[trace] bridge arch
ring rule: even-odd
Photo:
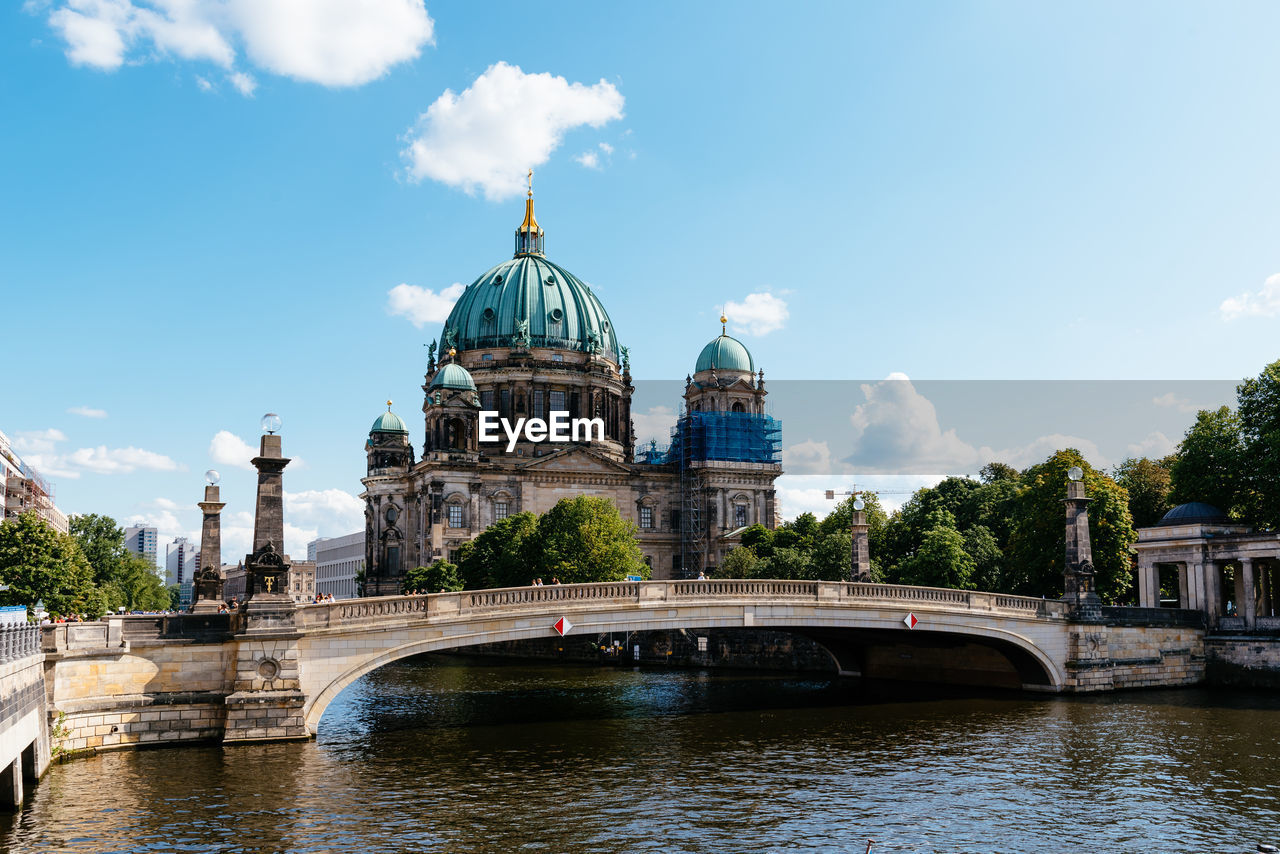
[[[407,657],[494,642],[554,637],[552,625],[562,615],[575,624],[570,635],[684,629],[766,629],[806,635],[827,649],[843,672],[856,672],[857,648],[884,643],[937,644],[964,642],[995,649],[1005,656],[1018,674],[1024,688],[1053,692],[1062,690],[1065,679],[1057,661],[1065,652],[1065,624],[1046,601],[960,591],[850,583],[718,580],[677,582],[634,582],[478,591],[413,597],[386,597],[305,607],[298,611],[303,634],[299,648],[306,728],[314,735],[327,706],[350,684],[373,670]],[[921,620],[916,629],[908,629],[901,620],[909,610]]]

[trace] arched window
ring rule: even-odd
[[[466,450],[466,428],[464,422],[459,418],[454,418],[449,421],[449,447],[453,449],[462,450]]]
[[[745,412],[745,408],[741,402],[734,402],[732,406],[732,412],[737,413],[741,413]]]

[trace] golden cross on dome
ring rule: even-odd
[[[531,167],[527,172],[528,190],[528,197],[532,199],[532,178],[534,173]]]

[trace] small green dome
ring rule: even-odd
[[[476,385],[470,373],[460,365],[455,363],[449,363],[444,365],[439,369],[429,385],[429,389],[448,389],[476,391]]]
[[[408,435],[409,431],[403,420],[388,409],[388,411],[383,413],[376,419],[371,428],[370,432],[391,433],[398,433]]]
[[[699,354],[694,372],[700,372],[714,369],[720,371],[737,371],[753,373],[755,368],[751,354],[742,343],[726,334],[722,334],[707,344]]]

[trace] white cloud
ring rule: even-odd
[[[178,471],[184,468],[167,456],[135,447],[109,449],[101,445],[94,448],[80,448],[67,455],[66,460],[73,467],[90,471],[99,474],[127,474],[139,469],[154,471]]]
[[[284,505],[286,521],[323,530],[327,536],[340,536],[364,528],[364,503],[353,495],[341,489],[331,488],[323,490],[312,490],[295,493],[284,492]],[[305,547],[301,554],[305,555]]]
[[[229,82],[245,97],[252,97],[257,87],[257,82],[251,75],[241,72],[233,72],[228,75]]]
[[[438,293],[429,289],[403,283],[391,289],[388,293],[387,311],[391,314],[407,317],[418,329],[429,323],[442,322],[446,320],[454,304],[464,291],[466,287],[458,282],[444,288]]]
[[[725,304],[724,312],[735,332],[744,332],[751,335],[764,335],[782,328],[789,317],[786,301],[768,292],[749,294],[741,303],[730,301]]]
[[[1041,462],[1057,450],[1069,447],[1077,448],[1095,467],[1105,468],[1112,464],[1092,440],[1058,433],[1040,436],[1023,445],[996,450],[986,446],[978,447],[960,438],[954,429],[942,430],[933,403],[918,392],[905,374],[895,373],[880,382],[860,386],[866,402],[857,406],[851,416],[853,454],[845,460],[859,472],[895,474],[976,474],[986,462],[999,461],[1020,468]]]
[[[23,431],[15,433],[12,443],[14,449],[21,453],[50,453],[54,451],[55,443],[67,440],[66,436],[59,430],[54,428],[37,431]]]
[[[52,6],[47,23],[66,43],[66,54],[72,63],[112,72],[126,63],[143,63],[157,56],[211,63],[231,72],[241,49],[254,66],[275,74],[333,87],[361,85],[385,74],[393,66],[417,57],[424,45],[433,43],[434,25],[421,0],[147,0],[60,0],[40,8],[28,4],[28,11],[37,15]],[[235,71],[228,77],[242,94],[251,95],[255,84],[250,76]],[[213,87],[205,78],[196,81],[206,92]]]
[[[197,75],[195,79],[198,87],[201,91],[206,92],[215,91],[216,86],[203,76]]]
[[[1195,412],[1198,408],[1187,399],[1176,396],[1172,391],[1152,399],[1152,403],[1156,406],[1174,408],[1181,412]]]
[[[588,151],[574,157],[574,160],[584,167],[591,169],[600,169],[599,157],[595,151]]]
[[[1274,317],[1280,314],[1280,272],[1268,277],[1259,291],[1255,293],[1248,292],[1224,300],[1221,304],[1219,310],[1224,320],[1230,321],[1242,317]]]
[[[601,151],[607,155],[611,155],[614,151],[614,147],[608,143],[602,142],[598,146]]]
[[[519,67],[500,62],[489,67],[461,95],[447,89],[426,111],[407,135],[408,146],[401,153],[408,163],[408,175],[414,182],[429,178],[474,195],[478,189],[490,200],[503,200],[524,191],[526,170],[546,162],[569,130],[584,125],[597,128],[623,116],[624,98],[613,85],[603,80],[589,87],[548,73],[525,74]]]
[[[98,419],[104,419],[108,417],[108,413],[105,410],[92,408],[85,406],[78,406],[67,409],[67,413],[72,414],[79,415],[83,417]]]
[[[676,413],[670,406],[653,406],[643,413],[632,412],[632,420],[635,428],[636,448],[649,444],[653,440],[660,446],[664,446],[670,443],[671,439],[670,432],[676,422]]]
[[[226,430],[220,430],[213,438],[209,447],[209,456],[215,463],[232,466],[249,470],[255,470],[250,461],[258,455],[258,451],[238,436]]]
[[[1161,432],[1155,431],[1147,435],[1140,443],[1132,443],[1127,446],[1128,456],[1133,457],[1146,457],[1156,459],[1162,458],[1172,453],[1177,448],[1177,443]]]
[[[828,442],[822,441],[807,440],[783,449],[783,470],[795,474],[827,474],[851,472],[851,468],[845,463],[833,457]]]

